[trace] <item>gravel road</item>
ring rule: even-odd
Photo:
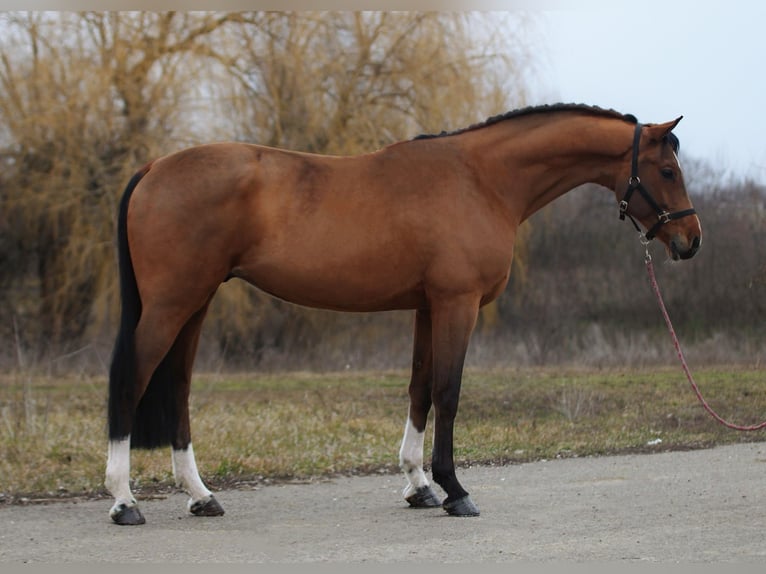
[[[225,491],[215,494],[227,512],[221,518],[198,518],[185,514],[186,495],[176,494],[140,503],[148,523],[140,527],[119,527],[108,519],[109,500],[0,507],[0,563],[106,562],[183,563],[214,562],[486,562],[579,563],[647,561],[665,563],[766,562],[766,443],[750,443],[697,451],[543,461],[519,465],[463,469],[459,475],[483,514],[476,518],[450,518],[440,509],[410,510],[399,496],[405,481],[401,476],[352,477],[314,483],[266,486],[247,491]]]

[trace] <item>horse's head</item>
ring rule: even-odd
[[[620,205],[620,218],[627,216],[633,220],[637,220],[646,228],[646,239],[658,238],[664,243],[672,259],[689,259],[697,252],[701,244],[701,226],[687,193],[678,157],[679,140],[671,131],[682,118],[663,124],[636,125],[631,153],[617,181],[616,191]]]

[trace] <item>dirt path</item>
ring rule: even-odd
[[[305,562],[309,561],[440,562],[490,561],[559,562],[651,561],[660,562],[763,562],[766,558],[766,442],[697,451],[548,461],[503,467],[477,467],[461,471],[462,480],[483,513],[480,517],[459,519],[446,516],[441,509],[412,510],[399,498],[404,479],[398,476],[343,478],[317,484],[270,486],[251,491],[224,491],[216,495],[228,513],[222,518],[194,518],[184,512],[185,496],[180,494],[141,503],[148,523],[141,527],[118,527],[108,520],[108,501],[0,508],[0,562]]]

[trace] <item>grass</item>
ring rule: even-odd
[[[407,372],[384,373],[196,375],[192,396],[192,425],[197,461],[204,479],[214,488],[350,474],[398,471],[398,450],[407,410]],[[766,439],[764,432],[740,433],[719,426],[700,406],[679,369],[617,371],[527,369],[466,372],[456,428],[456,459],[459,465],[482,463],[505,464],[552,458],[695,448]],[[106,446],[106,381],[101,378],[55,378],[5,374],[0,377],[0,503],[78,496],[102,497]],[[735,422],[752,424],[766,417],[766,395],[762,370],[738,368],[707,368],[696,373],[698,383],[714,409]],[[169,450],[133,452],[132,475],[135,491],[144,495],[172,487]]]

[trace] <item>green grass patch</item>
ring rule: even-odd
[[[349,474],[398,471],[398,448],[406,418],[408,374],[402,371],[385,373],[196,375],[192,395],[192,431],[200,472],[212,487]],[[526,369],[484,372],[468,370],[464,379],[456,432],[456,459],[460,465],[482,463],[505,464],[552,458],[697,448],[766,438],[765,432],[739,433],[717,424],[701,407],[680,370],[608,371]],[[0,378],[0,503],[30,498],[102,495],[106,450],[106,381],[100,378],[53,378],[3,374]],[[766,396],[763,370],[738,368],[711,368],[696,372],[697,381],[710,404],[727,419],[750,425],[766,417]],[[135,491],[147,493],[173,486],[169,450],[133,452],[132,475]],[[426,456],[432,445],[426,440]]]

